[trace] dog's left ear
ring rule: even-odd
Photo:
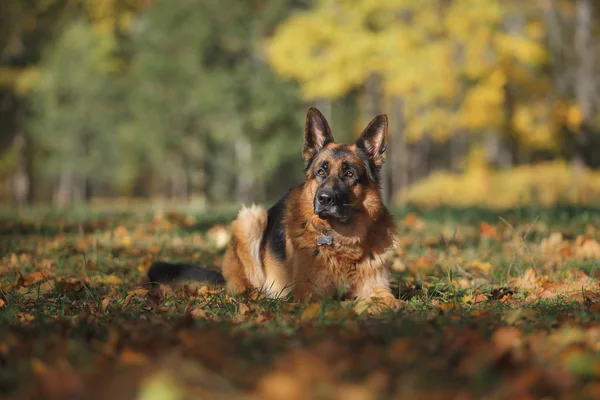
[[[375,166],[381,166],[384,164],[386,157],[388,130],[388,118],[386,114],[381,114],[377,116],[370,122],[356,142],[357,147],[363,149],[367,155],[373,162]]]
[[[311,159],[327,144],[334,141],[330,128],[324,115],[315,107],[311,107],[308,111],[306,119],[304,134],[304,141],[303,156],[307,167]]]

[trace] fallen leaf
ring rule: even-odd
[[[496,227],[485,222],[481,222],[480,225],[480,235],[485,238],[495,238],[497,235],[497,231]]]
[[[194,318],[205,318],[206,316],[206,311],[205,309],[201,307],[197,307],[197,308],[192,309],[190,313]]]
[[[32,273],[26,277],[25,277],[23,285],[24,286],[26,287],[31,286],[40,282],[45,281],[49,278],[43,273],[38,271]]]
[[[247,315],[250,313],[250,309],[247,304],[243,303],[239,303],[238,306],[238,315]]]
[[[596,259],[600,258],[600,245],[597,241],[590,237],[586,235],[581,235],[576,238],[575,245],[575,257],[582,259]]]
[[[440,303],[440,307],[443,311],[447,311],[452,309],[456,309],[457,307],[456,303],[454,302],[442,302],[444,303]]]
[[[16,314],[16,316],[20,323],[28,323],[36,320],[36,318],[34,315],[27,313],[20,312]]]
[[[96,275],[92,277],[92,281],[99,284],[110,285],[119,285],[122,283],[122,279],[113,274],[109,275]]]
[[[148,302],[150,304],[151,308],[156,308],[164,298],[164,294],[161,290],[161,287],[155,287],[146,293],[145,298]]]
[[[502,318],[503,321],[510,325],[512,325],[522,320],[535,318],[538,313],[534,309],[517,308],[506,313]]]
[[[482,262],[478,260],[476,260],[471,263],[471,267],[477,269],[478,269],[484,273],[487,273],[493,269],[493,265],[488,262]]]
[[[149,362],[147,356],[142,353],[131,350],[132,349],[124,348],[119,354],[119,363],[127,365],[145,365]]]
[[[101,310],[102,312],[106,312],[107,309],[111,302],[111,300],[109,297],[105,297],[102,299],[101,306]]]
[[[301,319],[304,320],[309,320],[317,318],[320,313],[321,309],[321,305],[318,303],[311,303],[302,313]]]

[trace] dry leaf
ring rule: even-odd
[[[321,307],[319,303],[311,303],[302,313],[301,319],[304,320],[309,320],[314,319],[318,317],[321,311]]]

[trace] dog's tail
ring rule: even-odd
[[[170,263],[158,261],[151,265],[147,273],[148,279],[152,285],[156,285],[160,283],[171,283],[179,281],[191,280],[196,281],[206,282],[210,284],[220,285],[225,283],[224,277],[220,272],[208,269],[197,265],[181,263]]]

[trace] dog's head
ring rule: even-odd
[[[303,153],[307,183],[313,195],[314,211],[321,219],[333,220],[343,223],[350,221],[353,213],[363,207],[366,199],[379,191],[380,175],[386,156],[388,121],[386,114],[379,114],[370,122],[354,144],[339,144],[335,143],[329,126],[324,116],[315,108],[311,107],[308,112],[305,125]]]

